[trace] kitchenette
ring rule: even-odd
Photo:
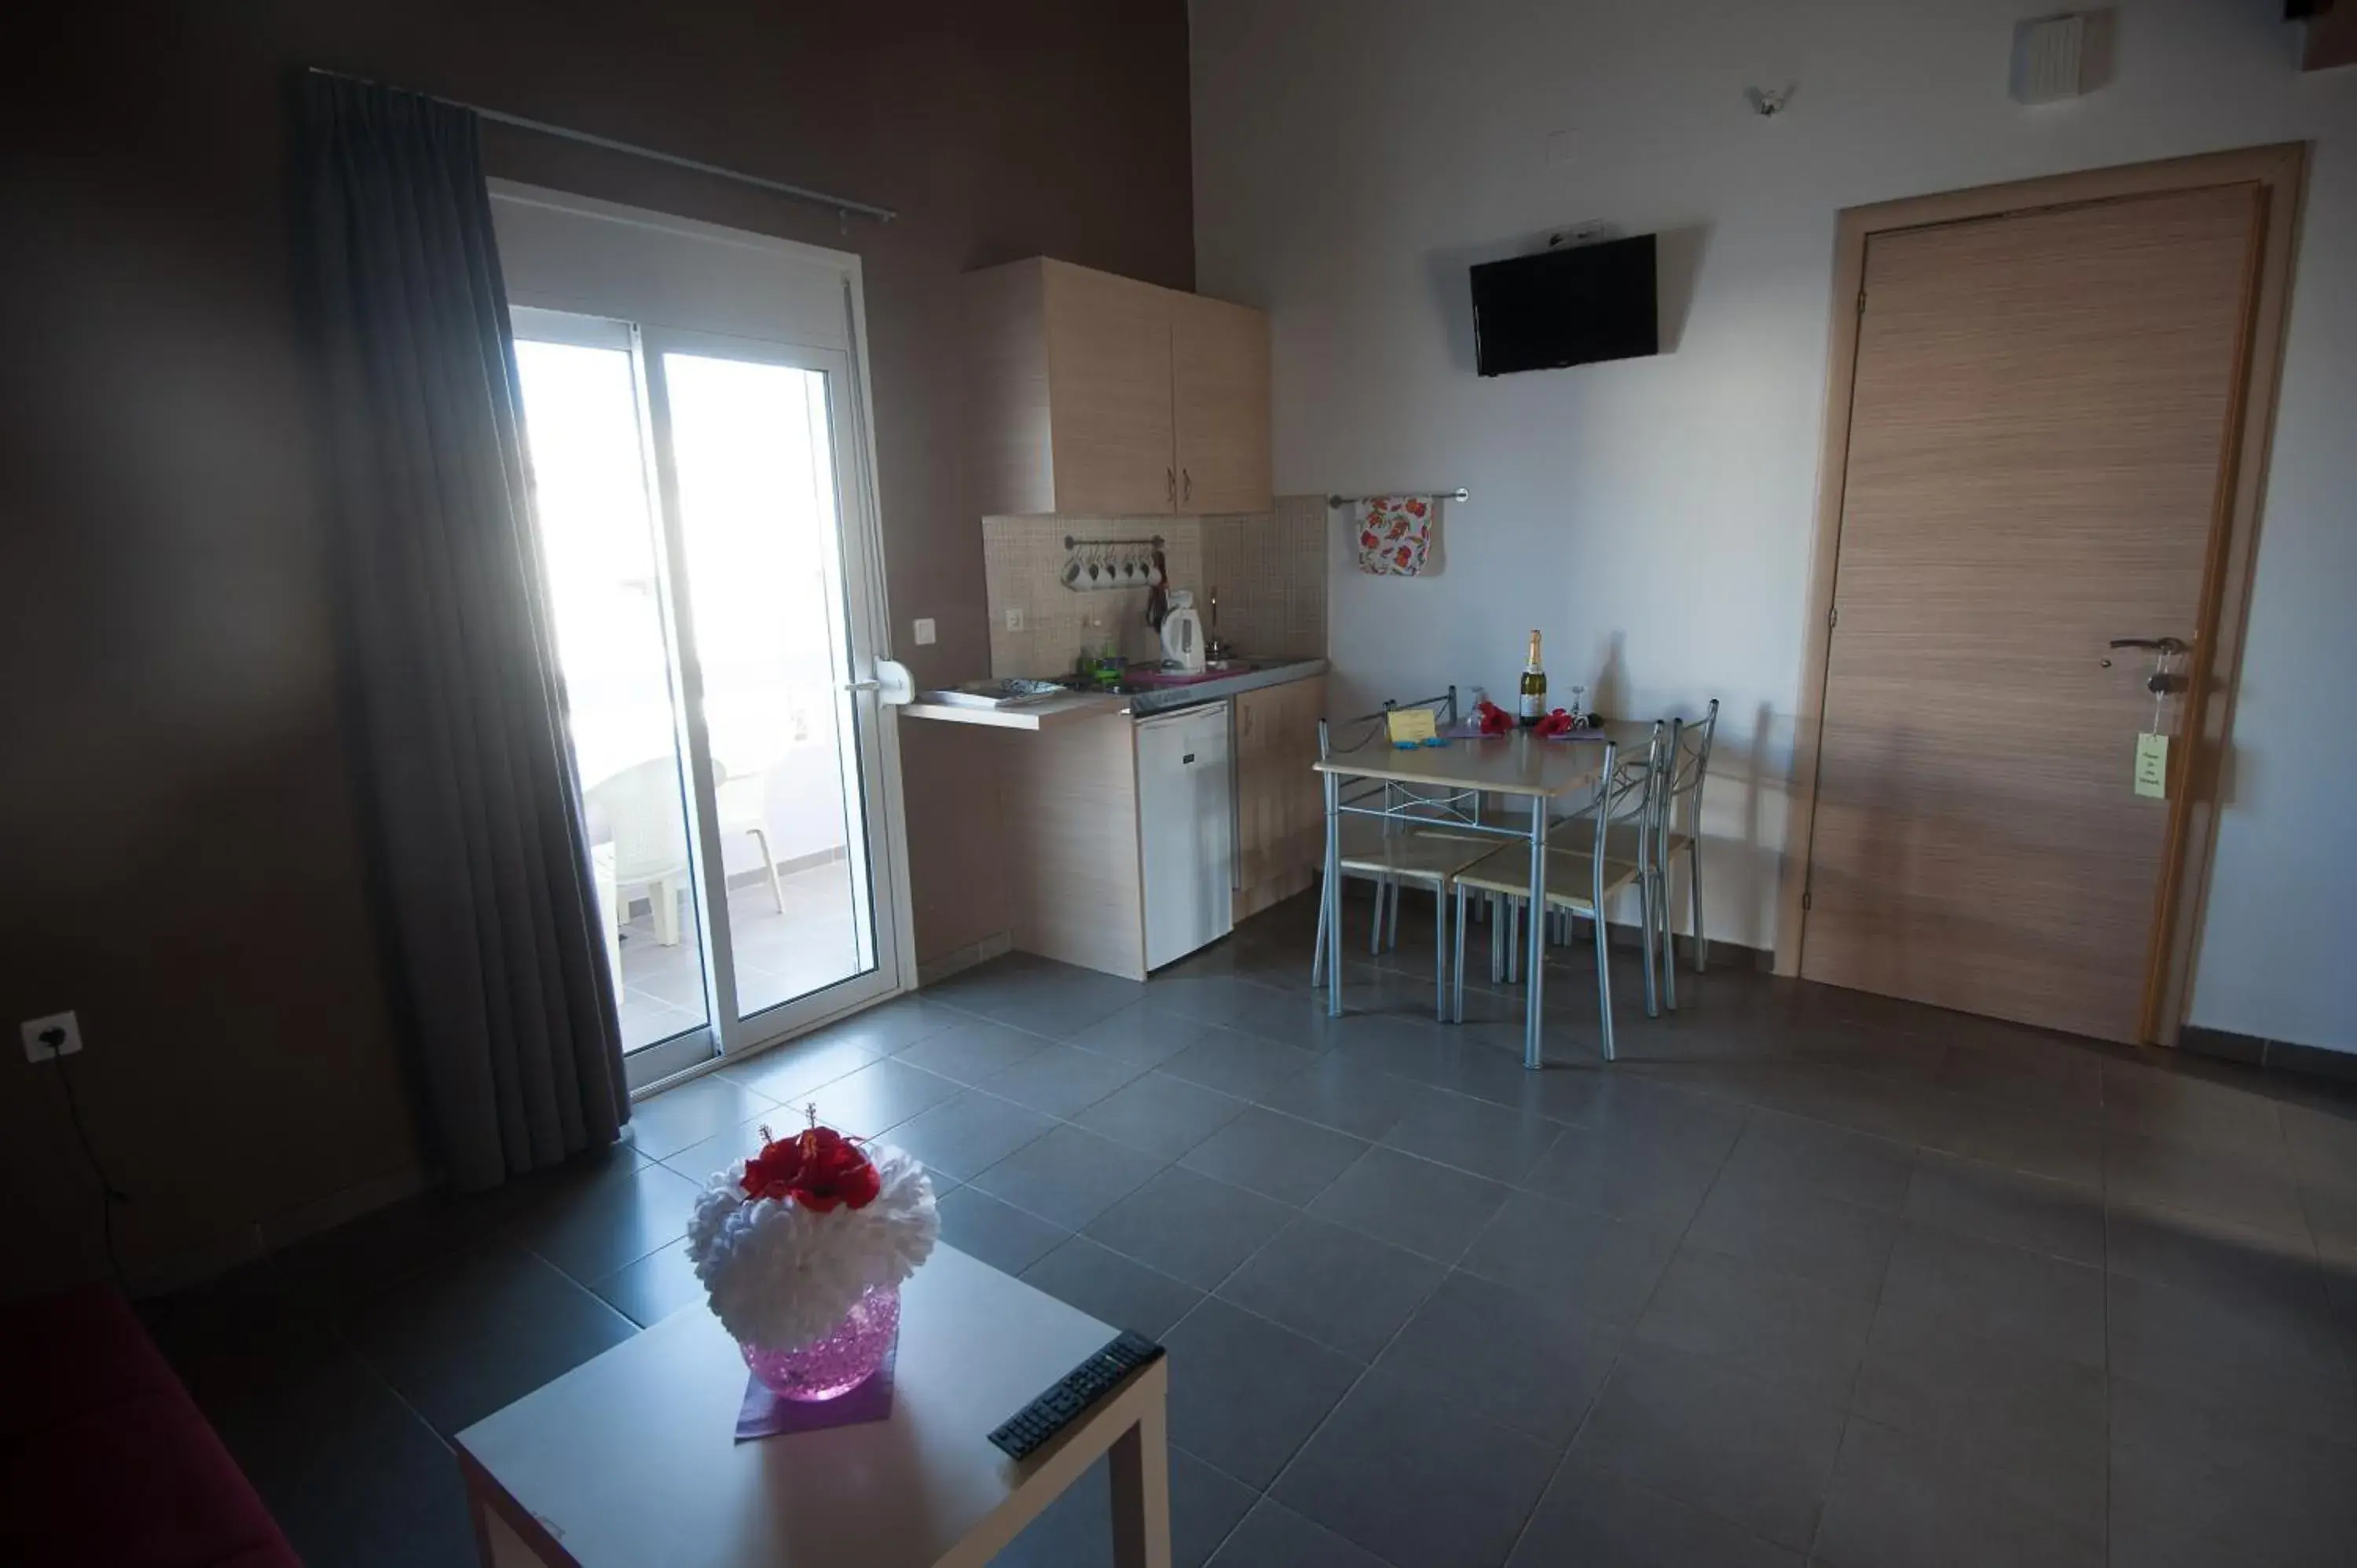
[[[1322,497],[1275,497],[1270,489],[1267,322],[1256,310],[1039,258],[968,275],[968,470],[977,485],[991,631],[992,675],[900,707],[902,720],[956,726],[976,779],[996,780],[1012,949],[1137,979],[1223,937],[1236,921],[1312,886],[1322,846],[1322,810],[1313,771],[1325,699],[1326,512]]]

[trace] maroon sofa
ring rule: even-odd
[[[124,1300],[110,1289],[92,1286],[0,1305],[0,1563],[14,1568],[300,1568],[299,1559]]]

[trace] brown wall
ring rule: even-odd
[[[1184,288],[1193,281],[1184,0],[737,6],[482,0],[329,5],[288,4],[63,7],[10,38],[1,318],[8,346],[0,516],[0,1023],[75,1006],[90,1043],[72,1072],[91,1132],[135,1200],[121,1219],[135,1270],[240,1241],[306,1204],[415,1167],[421,1158],[372,938],[329,656],[331,617],[291,293],[285,95],[294,71],[312,63],[805,183],[900,209],[899,222],[851,227],[753,190],[493,127],[487,141],[492,173],[858,252],[865,259],[883,516],[898,650],[926,684],[987,672],[980,528],[960,504],[952,364],[958,274],[1039,252]],[[94,1271],[96,1200],[66,1142],[57,1082],[23,1062],[12,1041],[0,1061],[0,1291]],[[922,743],[910,746],[911,852],[920,958],[1003,929],[1004,904],[971,782],[934,777]],[[935,618],[939,645],[909,647],[907,625]]]

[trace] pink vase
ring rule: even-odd
[[[834,1328],[817,1340],[791,1350],[774,1350],[747,1343],[739,1344],[745,1361],[759,1380],[783,1398],[807,1402],[830,1401],[856,1388],[877,1370],[895,1340],[899,1316],[898,1287],[869,1288]]]

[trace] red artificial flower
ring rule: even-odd
[[[1480,732],[1485,735],[1498,735],[1509,732],[1515,725],[1512,716],[1496,704],[1485,699],[1478,704],[1476,714]]]
[[[1577,725],[1577,719],[1565,709],[1558,707],[1544,716],[1535,726],[1536,733],[1544,738],[1570,734]]]
[[[881,1179],[872,1162],[854,1144],[832,1128],[815,1126],[785,1140],[770,1140],[765,1127],[763,1149],[747,1163],[742,1185],[748,1198],[790,1199],[816,1212],[827,1212],[840,1206],[860,1209],[877,1197]]]

